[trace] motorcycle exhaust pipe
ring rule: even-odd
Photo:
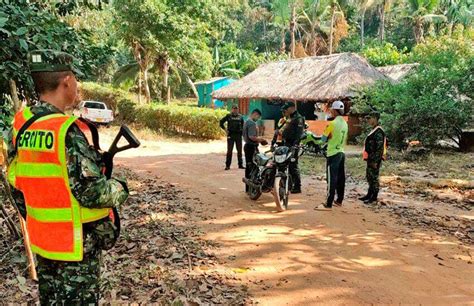
[[[254,183],[248,179],[244,177],[243,179],[242,177],[242,181],[247,185],[253,188],[258,189],[260,188],[260,186]]]

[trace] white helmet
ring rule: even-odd
[[[331,107],[331,109],[336,110],[340,110],[344,111],[344,103],[341,101],[338,100],[334,102],[333,103]]]

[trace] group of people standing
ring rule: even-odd
[[[331,210],[333,206],[342,206],[344,198],[346,177],[345,172],[345,148],[348,136],[348,125],[343,117],[345,113],[345,104],[341,101],[334,101],[329,109],[330,121],[322,136],[322,141],[327,143],[326,165],[327,193],[326,200],[321,204],[316,206],[315,210]],[[265,145],[269,143],[260,135],[257,123],[260,119],[262,114],[260,110],[254,109],[246,122],[240,114],[237,106],[232,106],[232,112],[223,118],[220,122],[221,127],[227,131],[227,147],[226,170],[230,169],[232,158],[234,143],[236,143],[239,167],[245,169],[245,177],[249,178],[253,168],[253,156],[257,152],[260,144]],[[379,176],[381,164],[386,157],[386,139],[385,134],[379,123],[380,114],[374,110],[364,118],[373,129],[368,135],[364,144],[363,158],[367,163],[366,177],[369,185],[368,194],[358,199],[367,204],[377,202],[379,190]],[[303,116],[298,113],[294,102],[286,102],[281,109],[283,116],[278,123],[272,143],[292,147],[298,147],[305,128],[305,121]],[[301,178],[298,163],[298,153],[289,165],[289,169],[292,180],[291,193],[301,193]],[[242,158],[242,137],[245,143],[244,150],[246,163],[244,168]]]
[[[245,177],[249,178],[253,168],[253,156],[258,150],[259,144],[266,145],[269,143],[262,137],[261,128],[257,124],[260,120],[262,114],[260,110],[256,109],[252,111],[247,121],[244,122],[243,116],[239,114],[238,106],[232,106],[232,112],[221,119],[220,124],[221,128],[225,129],[227,133],[227,141],[226,170],[230,169],[232,158],[234,143],[236,144],[239,167],[240,169],[245,168]],[[276,136],[282,144],[289,147],[293,147],[299,144],[305,126],[304,117],[297,112],[295,103],[291,102],[287,102],[281,108],[284,120],[284,123],[276,129]],[[301,193],[301,181],[298,163],[298,154],[296,154],[294,159],[290,162],[289,169],[292,180],[291,193]],[[246,167],[243,167],[242,154],[242,137],[245,141],[244,150],[246,163]]]

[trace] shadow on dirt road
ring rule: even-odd
[[[235,169],[223,171],[224,152],[222,144],[214,142],[209,145],[205,143],[182,144],[173,155],[173,148],[166,147],[164,155],[150,145],[118,159],[119,163],[140,173],[157,175],[162,179],[178,186],[192,197],[198,197],[203,204],[199,209],[207,216],[200,226],[205,233],[205,238],[215,241],[221,245],[217,255],[223,263],[218,269],[238,277],[240,283],[247,284],[256,301],[264,305],[310,305],[315,303],[334,304],[399,304],[467,304],[474,299],[473,266],[470,246],[464,245],[457,240],[439,236],[432,232],[419,230],[408,230],[395,218],[383,212],[377,213],[353,201],[355,195],[350,193],[344,207],[335,209],[331,212],[320,212],[312,209],[325,198],[325,183],[312,177],[303,177],[303,194],[290,196],[290,211],[277,214],[270,194],[263,195],[259,201],[253,202],[246,198],[242,181],[243,171]],[[206,146],[212,148],[206,153]]]

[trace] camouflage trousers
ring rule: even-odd
[[[380,184],[379,178],[380,170],[380,163],[377,168],[373,168],[368,165],[367,164],[366,177],[367,181],[369,185],[369,189],[368,194],[374,196],[372,197],[377,198],[379,192]]]
[[[84,255],[83,261],[79,262],[66,262],[49,260],[38,256],[38,262],[37,269],[39,281],[40,305],[97,305],[100,297],[99,285],[101,256],[101,249],[95,249]]]

